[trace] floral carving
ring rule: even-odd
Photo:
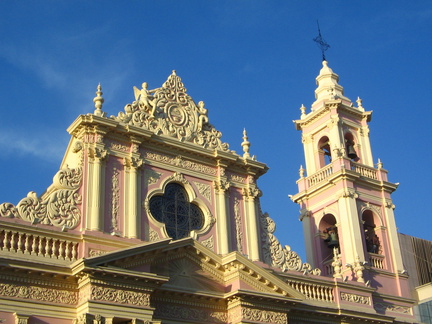
[[[411,308],[409,307],[391,304],[382,302],[383,303],[374,303],[374,308],[377,310],[384,311],[388,311],[406,314],[411,314]]]
[[[119,209],[120,197],[119,176],[119,172],[116,167],[113,169],[111,195],[112,195],[111,204],[111,233],[115,235],[118,234],[119,229],[118,226],[118,219]]]
[[[218,131],[208,122],[207,111],[204,107],[204,102],[199,102],[198,106],[187,93],[183,83],[174,70],[160,89],[147,90],[147,84],[144,83],[141,90],[134,88],[135,94],[135,101],[125,106],[125,112],[120,112],[117,117],[111,116],[116,120],[149,130],[159,135],[162,134],[167,136],[176,138],[181,141],[194,143],[208,149],[215,149],[223,151],[229,151],[227,143],[222,143],[221,138],[222,134]]]
[[[201,183],[199,182],[194,182],[195,185],[202,196],[206,198],[210,203],[211,201],[211,189],[210,185]]]
[[[15,206],[9,203],[4,203],[0,205],[0,217],[11,217],[20,218],[34,224],[38,223],[60,227],[64,229],[74,229],[78,224],[81,217],[81,213],[77,205],[81,203],[81,197],[77,192],[82,179],[82,168],[71,169],[68,168],[58,171],[53,180],[53,184],[54,190],[49,192],[49,194],[42,199],[38,198],[35,192],[31,192]]]
[[[209,249],[212,250],[214,249],[214,241],[213,236],[210,236],[208,239],[204,240],[201,242],[202,244],[203,245]]]
[[[283,248],[282,246],[274,234],[276,227],[275,222],[269,217],[268,213],[261,213],[260,221],[261,229],[261,237],[264,255],[264,262],[268,264],[279,268],[283,271],[287,271],[289,270],[310,272],[315,275],[321,275],[321,270],[317,268],[316,269],[312,269],[311,265],[307,263],[303,263],[299,255],[295,252],[287,245]]]
[[[146,170],[144,174],[145,183],[146,183],[149,185],[157,183],[157,182],[160,178],[162,174],[158,172],[151,170]]]
[[[133,291],[126,291],[121,289],[107,288],[109,287],[91,286],[91,298],[94,300],[113,302],[123,304],[127,304],[137,306],[150,306],[150,297],[148,293],[137,292]]]
[[[234,203],[234,208],[235,222],[236,238],[237,246],[237,250],[241,253],[243,253],[242,242],[243,230],[242,232],[241,225],[241,218],[239,205],[240,203],[238,198],[236,197],[235,196]]]

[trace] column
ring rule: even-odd
[[[228,200],[229,195],[228,190],[230,185],[229,182],[223,179],[221,179],[214,181],[214,185],[216,198],[216,206],[217,222],[216,220],[217,230],[218,253],[223,255],[230,252],[231,242],[231,232],[230,225],[228,217],[229,213],[228,204]]]
[[[104,161],[108,154],[105,149],[98,147],[89,148],[89,164],[87,203],[88,216],[87,223],[87,228],[91,230],[104,231],[104,198],[105,194],[104,179]]]
[[[131,238],[140,238],[141,218],[140,209],[141,186],[140,179],[141,173],[140,169],[143,164],[143,160],[135,157],[125,158],[125,166],[126,170],[125,185],[125,236]]]
[[[251,260],[255,261],[260,259],[260,254],[259,243],[261,239],[259,235],[257,216],[256,199],[260,194],[260,190],[254,186],[256,185],[250,184],[247,188],[243,189],[243,196],[245,203],[245,210],[246,232],[248,250],[247,252]]]

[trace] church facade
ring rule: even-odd
[[[374,166],[368,126],[372,113],[365,110],[360,99],[355,104],[345,96],[336,76],[325,61],[317,79],[316,100],[309,111],[302,105],[300,119],[295,121],[296,128],[301,131],[307,169],[300,168],[299,192],[290,199],[299,204],[307,246],[307,263],[287,246],[283,247],[275,236],[275,223],[261,208],[257,180],[267,172],[268,167],[250,155],[247,133],[243,133],[242,156],[230,150],[221,133],[210,123],[204,102],[196,102],[188,95],[181,79],[174,71],[160,88],[149,90],[146,82],[134,90],[135,100],[115,116],[107,116],[103,109],[103,94],[100,85],[96,92],[94,113],[79,116],[68,129],[71,139],[60,167],[50,187],[39,197],[32,191],[17,204],[5,203],[0,204],[0,323],[112,324],[132,323],[417,323],[413,310],[416,301],[412,298],[395,224],[391,194],[398,186],[387,180],[387,172],[380,162]]]

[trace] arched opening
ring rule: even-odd
[[[364,235],[365,246],[367,253],[382,254],[381,240],[376,229],[376,225],[373,212],[370,210],[365,210],[362,215]]]
[[[320,221],[319,225],[319,229],[320,237],[319,247],[323,269],[326,274],[329,275],[333,273],[333,269],[331,265],[335,248],[339,254],[339,239],[338,230],[336,224],[337,222],[335,217],[331,214],[325,214]]]
[[[358,161],[360,159],[359,158],[355,149],[355,144],[354,137],[351,133],[347,132],[344,137],[345,142],[345,146],[346,156],[352,160],[354,161]]]
[[[328,137],[324,136],[319,140],[318,144],[319,164],[319,168],[321,168],[331,163],[332,159],[331,155],[330,142]]]

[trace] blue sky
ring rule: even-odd
[[[301,103],[309,108],[314,100],[315,79],[321,67],[321,53],[312,39],[318,34],[315,20],[319,19],[322,35],[331,47],[326,53],[329,66],[338,74],[346,96],[353,100],[360,96],[366,109],[374,111],[370,132],[374,160],[381,159],[388,170],[390,181],[401,183],[393,197],[397,222],[400,232],[432,240],[432,221],[430,185],[431,177],[429,165],[432,155],[427,136],[432,120],[431,90],[432,86],[432,1],[204,1],[0,1],[0,40],[0,178],[0,202],[11,202],[15,204],[31,190],[40,195],[51,183],[52,177],[58,169],[69,139],[66,129],[78,115],[94,111],[93,101],[97,84],[102,83],[105,101],[103,110],[114,116],[134,99],[132,87],[148,81],[150,88],[160,87],[174,68],[195,101],[205,101],[210,121],[223,135],[222,139],[240,154],[243,128],[247,129],[252,154],[271,168],[258,184],[264,193],[261,201],[263,212],[267,211],[277,224],[277,236],[283,245],[289,245],[304,258],[302,227],[298,219],[299,209],[286,195],[295,193],[299,166],[305,162],[299,133],[291,121],[299,118]]]

